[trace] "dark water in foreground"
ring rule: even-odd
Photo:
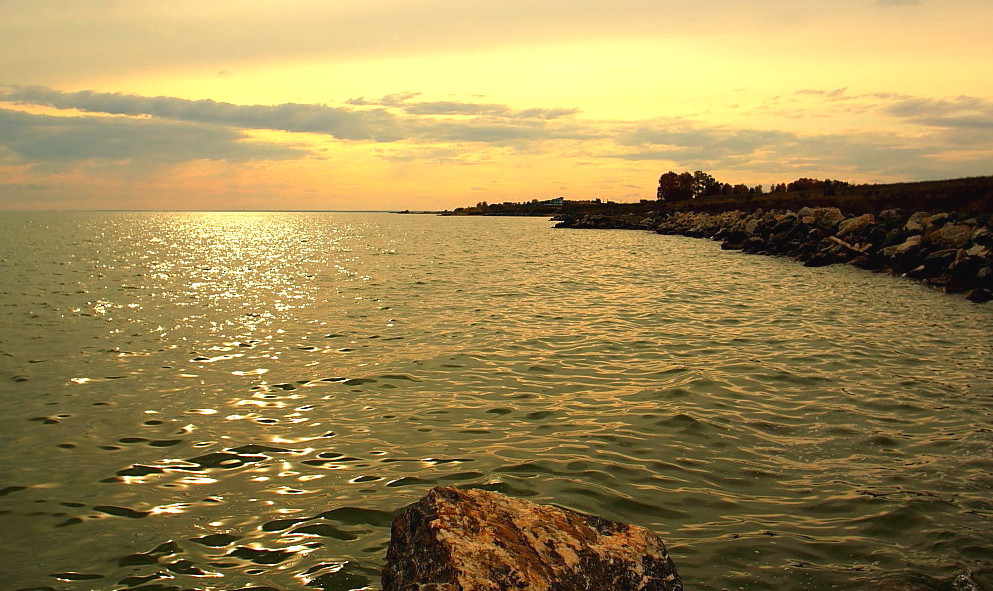
[[[892,571],[922,572],[985,590],[993,583],[993,305],[978,306],[904,280],[846,268],[807,269],[790,261],[723,252],[711,242],[633,232],[551,230],[549,221],[364,214],[0,213],[0,588],[5,589],[376,589],[392,515],[435,485],[479,486],[650,527],[666,541],[688,589],[845,589]]]

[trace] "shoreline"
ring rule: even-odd
[[[961,294],[970,301],[980,303],[993,299],[993,230],[985,216],[961,219],[954,213],[907,212],[897,209],[882,210],[878,215],[868,213],[857,216],[846,216],[836,207],[803,207],[797,210],[742,211],[730,210],[714,213],[686,211],[658,211],[642,213],[563,213],[551,218],[558,228],[585,229],[632,229],[721,241],[721,249],[754,254],[787,256],[809,267],[845,264],[920,281],[949,293]]]

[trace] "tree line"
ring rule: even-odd
[[[702,171],[676,173],[671,171],[660,175],[656,199],[663,201],[679,201],[709,197],[728,196],[746,197],[764,194],[762,184],[750,187],[744,184],[731,184],[718,181],[711,175]],[[770,190],[771,193],[802,191],[811,192],[817,191],[826,196],[834,195],[837,190],[852,186],[846,182],[827,179],[823,180],[807,178],[801,178],[792,182],[773,185]]]

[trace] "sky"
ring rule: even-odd
[[[635,201],[654,198],[660,173],[705,170],[722,182],[769,185],[805,177],[876,183],[993,175],[993,34],[993,0],[321,0],[169,0],[0,0],[0,209],[357,210],[436,210],[476,204],[554,198]]]

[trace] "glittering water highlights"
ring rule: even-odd
[[[979,306],[900,279],[843,267],[803,268],[792,261],[727,252],[706,241],[626,231],[551,230],[548,220],[317,213],[13,213],[0,216],[0,401],[0,547],[3,589],[376,589],[393,514],[435,485],[478,486],[650,527],[664,538],[688,589],[847,589],[888,573],[907,572],[964,580],[984,590],[993,583],[993,306]]]

